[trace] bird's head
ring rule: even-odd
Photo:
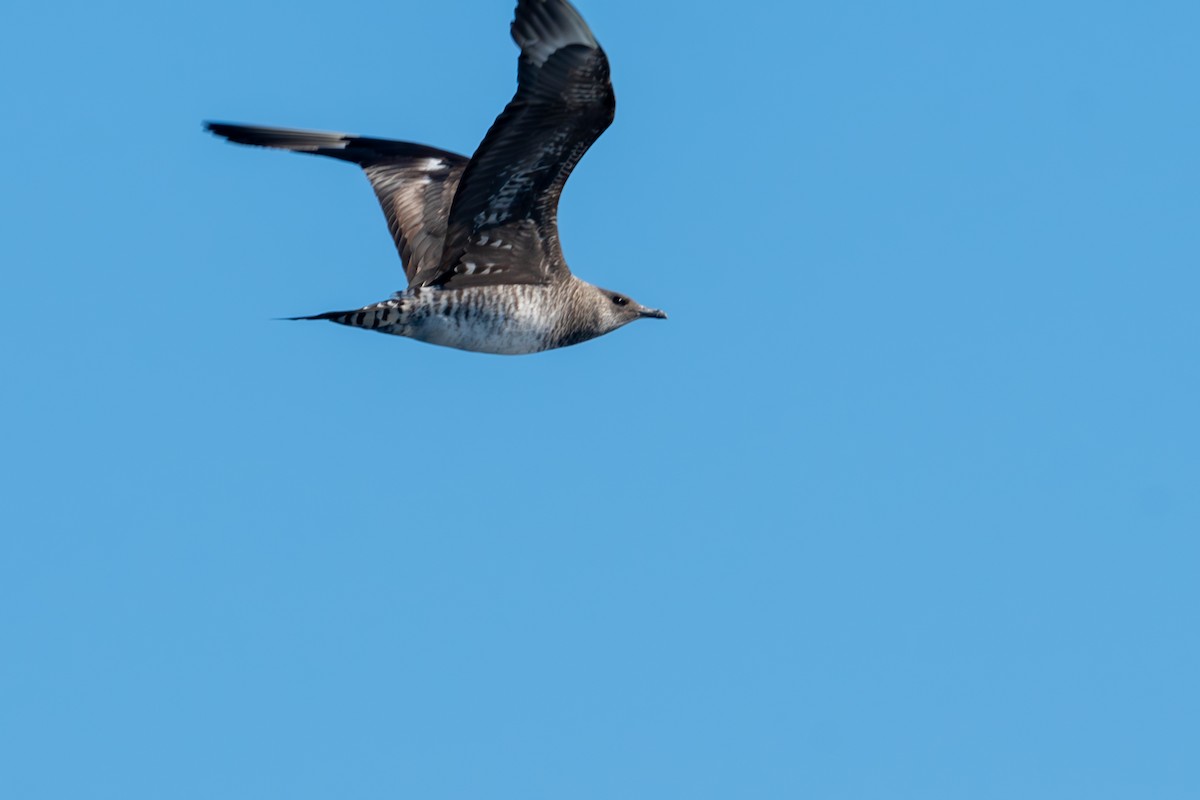
[[[602,325],[608,330],[613,330],[638,319],[646,318],[667,319],[667,314],[661,310],[649,308],[640,304],[626,295],[597,287],[592,287],[595,293],[593,297],[599,312]]]

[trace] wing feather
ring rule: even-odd
[[[417,274],[416,283],[453,286],[511,283],[546,283],[569,273],[562,256],[557,227],[557,207],[563,186],[580,159],[614,119],[615,103],[607,58],[580,15],[566,0],[519,0],[511,32],[520,49],[517,93],[492,126],[463,173],[448,215],[445,245],[437,269]],[[515,243],[513,249],[485,275],[467,266],[485,236]]]
[[[339,133],[210,122],[205,125],[212,132],[237,143],[326,156],[357,164],[364,170],[377,196],[410,284],[419,271],[434,269],[440,263],[450,207],[468,159],[464,156],[425,145]]]

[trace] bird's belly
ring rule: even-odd
[[[550,324],[543,314],[538,313],[541,309],[524,306],[503,308],[488,308],[472,307],[458,308],[449,313],[439,313],[440,309],[430,309],[430,313],[415,315],[410,321],[404,334],[414,339],[432,344],[471,351],[495,354],[527,354],[546,350],[549,339]]]

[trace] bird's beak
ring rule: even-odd
[[[666,313],[663,310],[643,308],[640,312],[640,316],[649,318],[664,319],[668,318]]]

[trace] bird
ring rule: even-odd
[[[565,262],[556,218],[560,195],[576,164],[614,120],[615,102],[607,56],[580,13],[566,0],[518,0],[510,30],[519,49],[517,90],[470,158],[423,144],[346,134],[206,121],[206,130],[235,143],[325,156],[357,164],[364,171],[383,210],[407,277],[407,288],[382,301],[350,310],[287,318],[295,320],[323,320],[463,350],[504,355],[529,354],[579,344],[644,318],[667,319],[665,312],[645,306],[622,293],[601,288],[576,277]]]

